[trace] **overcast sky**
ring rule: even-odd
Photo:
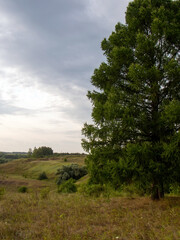
[[[83,152],[81,145],[81,130],[85,122],[91,122],[91,105],[86,96],[88,90],[92,88],[90,80],[94,70],[105,60],[100,46],[103,39],[108,37],[114,29],[117,22],[125,23],[125,13],[129,0],[0,0],[0,151],[26,151],[30,148],[45,146],[51,147],[55,152]]]

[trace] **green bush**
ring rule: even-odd
[[[66,166],[62,166],[62,168],[57,170],[56,176],[57,174],[58,176],[57,184],[59,185],[65,181],[67,181],[67,180],[72,178],[73,179],[77,180],[86,175],[87,173],[86,167],[82,166],[80,166],[77,164],[73,164]]]
[[[103,193],[105,189],[103,185],[99,184],[82,184],[79,188],[79,192],[86,196],[98,197]]]
[[[29,190],[28,189],[26,186],[22,186],[18,188],[18,192],[23,193],[25,193]]]
[[[64,158],[64,162],[67,162],[67,158]]]
[[[48,178],[45,172],[43,172],[39,174],[38,180],[43,180],[48,179]]]
[[[68,180],[64,182],[59,186],[58,191],[58,192],[67,193],[73,193],[77,191],[77,188],[74,182],[75,182],[75,180],[71,178],[71,179]]]

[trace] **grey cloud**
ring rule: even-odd
[[[49,1],[31,1],[19,1],[7,0],[5,1],[0,1],[1,5],[8,15],[14,15],[14,28],[20,24],[24,26],[24,32],[17,32],[13,41],[12,39],[4,45],[9,49],[11,58],[11,62],[23,65],[45,78],[44,81],[50,82],[57,85],[60,80],[55,77],[55,75],[60,73],[66,76],[70,76],[72,80],[78,78],[82,85],[87,86],[86,82],[90,79],[83,80],[85,71],[92,72],[95,66],[95,62],[102,60],[102,55],[100,49],[100,42],[110,30],[105,28],[106,24],[97,25],[96,19],[92,20],[86,15],[85,8],[85,1],[58,1],[54,0],[49,3]],[[69,60],[72,63],[70,68],[68,65]],[[76,61],[80,61],[77,67]]]
[[[72,115],[78,119],[84,119],[90,115],[90,106],[85,96],[87,91],[81,92],[72,88],[72,84],[87,89],[91,88],[90,79],[94,69],[102,62],[104,58],[100,48],[100,42],[111,33],[112,29],[108,28],[107,20],[116,9],[117,0],[112,1],[112,7],[110,9],[106,20],[105,16],[98,18],[87,15],[87,5],[88,1],[84,0],[50,0],[20,0],[16,1],[12,0],[0,0],[0,10],[4,12],[13,22],[11,21],[12,37],[5,40],[0,39],[0,44],[4,50],[0,51],[4,61],[13,66],[19,66],[35,75],[43,85],[47,85],[46,90],[49,91],[49,85],[57,89],[60,93],[72,101],[74,105],[74,109],[63,109],[67,114]],[[122,1],[123,7],[126,1]]]

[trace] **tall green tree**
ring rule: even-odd
[[[116,188],[124,182],[128,182],[135,181],[144,188],[151,191],[152,198],[157,199],[164,196],[164,186],[174,182],[180,182],[180,94],[180,68],[179,64],[180,32],[180,1],[164,0],[135,0],[129,3],[126,14],[126,25],[118,23],[109,38],[102,41],[101,46],[107,61],[101,64],[99,68],[95,70],[91,80],[92,85],[95,86],[95,91],[88,91],[88,97],[92,103],[92,117],[94,124],[85,124],[82,131],[86,138],[82,140],[82,146],[89,154],[87,158],[87,162],[88,168],[92,182],[97,183],[111,182]]]

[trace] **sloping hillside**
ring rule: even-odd
[[[84,165],[85,155],[64,155],[66,156],[62,156],[54,158],[44,159],[46,158],[40,159],[20,159],[16,160],[3,164],[0,165],[0,186],[5,185],[8,187],[12,186],[16,186],[27,185],[31,187],[36,186],[42,186],[52,184],[55,186],[55,181],[57,169],[61,168],[64,165],[75,164]],[[48,177],[48,180],[44,181],[38,181],[37,179],[40,173],[43,173],[41,172],[45,172]]]

